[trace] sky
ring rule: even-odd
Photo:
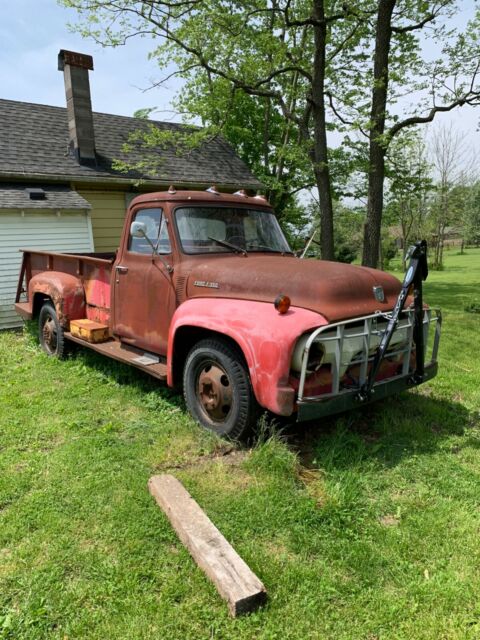
[[[62,75],[57,69],[57,55],[62,48],[93,55],[95,69],[90,75],[92,102],[95,111],[131,116],[138,108],[157,107],[158,111],[153,117],[160,120],[178,119],[172,114],[170,103],[181,82],[174,79],[160,89],[145,90],[160,76],[154,62],[148,60],[148,53],[153,46],[152,40],[137,38],[130,40],[125,47],[103,49],[91,41],[82,38],[68,29],[67,23],[77,20],[76,12],[58,5],[56,0],[0,0],[0,98],[60,106],[65,106],[65,95]],[[435,126],[451,123],[459,131],[467,135],[472,144],[480,149],[480,134],[477,130],[480,110],[465,107],[449,114],[442,115]],[[461,28],[473,11],[473,0],[464,0],[461,11],[454,21]]]
[[[57,57],[60,49],[67,49],[92,55],[94,59],[94,71],[90,73],[92,104],[94,111],[132,116],[136,109],[155,106],[168,111],[178,83],[173,82],[160,90],[144,91],[158,75],[154,62],[147,59],[147,55],[152,46],[152,40],[138,39],[130,41],[128,46],[114,49],[102,47],[69,31],[67,23],[76,21],[76,12],[57,5],[56,0],[0,0],[0,98],[65,107],[65,94],[62,73],[57,70]],[[166,120],[171,119],[171,112],[157,113],[158,119]]]

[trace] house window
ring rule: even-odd
[[[156,208],[139,210],[132,221],[141,222],[145,225],[147,238],[136,238],[130,235],[128,246],[128,250],[134,253],[149,254],[153,253],[152,244],[160,254],[167,254],[171,253],[171,248],[166,221],[162,209]]]

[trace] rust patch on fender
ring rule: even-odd
[[[40,293],[51,299],[54,305],[61,326],[68,329],[70,320],[77,319],[85,317],[85,297],[83,287],[80,281],[75,277],[69,274],[50,271],[33,276],[29,283],[29,299],[32,299],[36,293]]]

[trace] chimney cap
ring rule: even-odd
[[[65,65],[75,66],[89,70],[94,70],[93,61],[93,57],[87,54],[84,54],[67,50],[61,49],[58,55],[58,70],[63,72]]]

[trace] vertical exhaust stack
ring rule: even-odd
[[[89,70],[93,70],[93,58],[89,55],[69,51],[61,49],[58,55],[58,70],[63,71],[66,95],[69,132],[69,146],[80,164],[94,164],[96,159],[94,131],[89,80]]]

